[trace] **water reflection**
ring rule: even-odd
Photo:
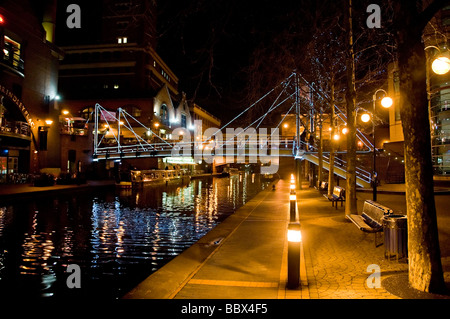
[[[210,178],[193,180],[185,183],[175,182],[164,185],[152,185],[140,189],[78,194],[73,197],[44,198],[34,201],[16,203],[0,208],[0,295],[10,295],[16,293],[22,296],[24,291],[31,296],[60,297],[74,296],[115,298],[120,296],[194,243],[253,196],[266,187],[268,182],[260,180],[259,175],[242,174],[224,178]],[[78,264],[82,270],[82,288],[70,290],[64,285],[68,275],[65,271],[68,264]]]

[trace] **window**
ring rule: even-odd
[[[0,157],[0,174],[4,175],[9,174],[18,173],[18,158],[16,157]]]
[[[167,107],[164,103],[161,107],[160,114],[161,122],[166,125],[168,125],[169,121],[169,116]]]
[[[128,41],[127,37],[118,37],[117,39],[117,43],[120,44],[126,44]]]
[[[183,114],[181,116],[181,127],[185,128],[187,127],[187,123],[186,116],[187,115]]]
[[[21,59],[21,44],[18,42],[5,35],[4,38],[3,58],[3,62],[10,66],[11,67],[21,72],[23,72],[23,62]]]

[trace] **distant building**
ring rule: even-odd
[[[166,85],[171,95],[175,97],[179,96],[178,87],[178,79],[175,75],[156,52],[157,35],[156,30],[156,2],[152,0],[103,0],[84,5],[83,12],[92,11],[90,18],[92,25],[83,26],[79,29],[69,29],[64,27],[66,13],[63,10],[69,1],[61,1],[60,6],[60,26],[57,30],[57,42],[65,52],[65,57],[60,66],[59,78],[60,94],[65,99],[107,98],[154,97],[162,86]]]
[[[103,0],[90,4],[86,4],[90,13],[89,21],[95,18],[96,23],[77,29],[57,28],[56,33],[57,42],[65,52],[65,57],[59,67],[59,85],[62,139],[70,138],[61,150],[61,168],[70,172],[79,169],[80,165],[88,170],[92,168],[92,125],[95,121],[93,111],[97,103],[116,116],[119,107],[135,118],[130,124],[134,131],[121,130],[120,140],[131,145],[138,143],[136,135],[150,142],[160,143],[178,141],[181,136],[172,136],[173,128],[182,127],[193,133],[195,118],[204,120],[204,127],[210,125],[220,125],[220,120],[196,105],[190,106],[185,94],[178,90],[178,78],[156,51],[157,40],[156,25],[156,2],[152,0]],[[169,163],[167,159],[150,158],[146,160],[123,159],[122,164],[142,169],[163,168]],[[118,129],[99,118],[102,132],[101,144],[106,145],[116,145],[117,141],[114,135],[118,133]],[[63,1],[59,3],[59,24],[64,26],[66,13],[63,9],[70,1]],[[83,118],[91,123],[87,128],[75,130],[77,119]],[[95,171],[99,171],[98,165],[104,165],[107,170],[116,165],[113,160],[107,160],[104,164],[96,163]],[[179,164],[170,159],[171,164]],[[63,111],[71,116],[64,116]]]

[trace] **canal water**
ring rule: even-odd
[[[179,181],[166,184],[150,185],[138,190],[99,190],[68,195],[48,196],[0,205],[0,297],[74,298],[115,299],[122,296],[155,271],[185,250],[258,193],[269,185],[269,181],[262,179],[259,174],[244,173],[224,178],[209,177],[183,182]],[[78,265],[81,273],[81,288],[69,288],[67,284],[76,282],[67,267],[74,264]]]

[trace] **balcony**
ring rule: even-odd
[[[22,77],[24,77],[24,60],[19,58],[17,55],[6,54],[5,51],[1,52],[0,63],[3,67],[17,74]]]
[[[19,121],[10,121],[3,119],[0,122],[0,136],[5,136],[23,139],[30,141],[31,141],[31,132],[29,124],[25,122]]]

